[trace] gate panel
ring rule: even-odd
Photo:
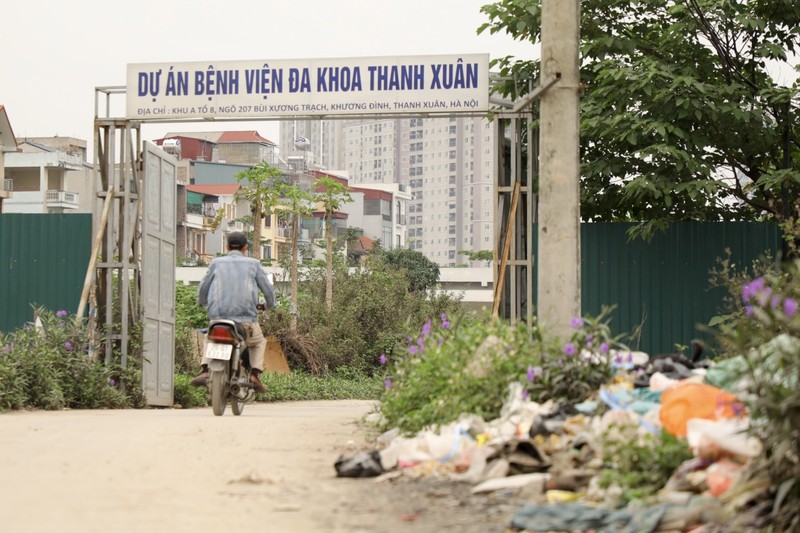
[[[174,395],[173,390],[175,320],[174,309],[175,294],[176,186],[176,160],[152,144],[145,142],[143,150],[144,161],[142,251],[142,271],[141,288],[143,312],[143,387],[146,400],[149,405],[169,406],[173,404]]]

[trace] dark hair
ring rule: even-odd
[[[239,250],[244,248],[248,244],[247,239],[244,233],[236,231],[238,232],[231,232],[227,237],[227,241],[228,247],[232,250]]]

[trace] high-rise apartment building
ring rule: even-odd
[[[492,250],[494,238],[493,217],[495,147],[493,126],[487,120],[477,117],[428,118],[349,120],[285,121],[281,124],[281,154],[284,159],[301,154],[294,149],[295,137],[304,137],[310,142],[305,157],[324,168],[347,171],[351,184],[399,183],[412,195],[408,205],[407,247],[419,251],[441,266],[455,266],[468,263],[467,258],[458,253],[462,250]]]

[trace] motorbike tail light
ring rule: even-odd
[[[234,344],[236,341],[233,332],[229,327],[223,326],[217,326],[211,328],[208,333],[208,340],[211,341],[222,343]]]

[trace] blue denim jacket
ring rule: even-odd
[[[257,322],[257,308],[259,292],[264,294],[268,310],[275,308],[275,300],[273,288],[258,260],[244,256],[238,251],[230,251],[227,255],[213,259],[207,272],[200,284],[198,294],[198,303],[207,309],[210,320],[226,319],[244,322]]]

